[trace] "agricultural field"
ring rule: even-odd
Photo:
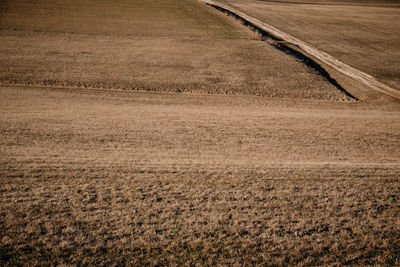
[[[324,265],[400,265],[400,101],[366,88],[341,87],[342,80],[333,81],[305,62],[275,48],[237,21],[197,0],[97,0],[0,0],[0,264],[4,266],[27,265]],[[367,5],[359,0],[366,9],[384,4],[374,1]],[[397,3],[384,2],[389,11]],[[390,71],[389,65],[381,65],[381,71]],[[397,51],[387,50],[395,59]],[[327,6],[333,2],[319,0]],[[312,36],[322,33],[315,29]],[[342,5],[353,6],[343,0]],[[393,84],[393,76],[386,83]],[[362,89],[364,98],[357,94]],[[231,5],[241,5],[239,0]]]
[[[400,89],[400,2],[395,0],[319,0],[315,1],[301,0],[220,0],[219,2],[229,4],[245,13],[313,45],[319,49],[356,68],[371,75],[395,89]]]
[[[222,93],[321,99],[346,99],[346,96],[310,69],[305,67],[294,59],[261,42],[257,36],[233,20],[195,0],[174,0],[96,1],[92,0],[76,1],[47,0],[33,1],[1,1],[2,11],[0,18],[0,64],[2,68],[0,75],[0,82],[8,84],[39,84],[43,85],[124,89],[135,90],[184,92]]]
[[[386,105],[384,109],[365,104],[276,100],[267,101],[258,97],[171,94],[113,91],[2,87],[0,104],[1,194],[0,201],[2,262],[13,265],[21,263],[122,264],[246,264],[267,262],[273,264],[385,264],[394,265],[399,263],[400,145],[400,114],[398,105]]]

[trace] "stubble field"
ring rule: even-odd
[[[0,26],[0,151],[0,260],[2,265],[51,265],[55,264],[90,265],[122,264],[129,265],[250,265],[259,264],[282,265],[400,265],[400,179],[400,106],[398,100],[378,96],[365,88],[366,94],[374,95],[365,102],[352,99],[300,61],[270,46],[237,22],[198,2],[190,0],[118,1],[1,1]]]
[[[114,263],[147,264],[191,263],[200,264],[248,264],[266,262],[273,264],[399,264],[399,148],[400,118],[398,105],[378,111],[369,105],[346,105],[328,102],[297,102],[278,100],[266,102],[263,98],[164,94],[62,89],[58,90],[1,87],[1,222],[3,263],[86,263],[97,264]]]
[[[10,84],[39,84],[55,86],[62,86],[127,89],[134,90],[217,93],[246,94],[287,97],[326,99],[346,99],[343,94],[312,70],[304,67],[301,63],[269,46],[240,24],[195,0],[177,1],[178,0],[158,1],[137,0],[133,1],[70,1],[66,5],[65,1],[3,1],[0,22],[0,63],[2,67],[0,82]]]

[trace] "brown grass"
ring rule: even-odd
[[[269,96],[340,100],[349,99],[322,77],[293,58],[260,41],[257,36],[238,23],[213,9],[193,0],[178,1],[174,0],[162,1],[120,1],[116,2],[102,1],[55,1],[19,1],[4,1],[0,19],[0,63],[1,67],[0,82],[16,84],[41,84],[50,85],[161,91],[246,94]]]
[[[338,264],[399,264],[399,211],[400,121],[398,105],[380,107],[367,104],[344,104],[282,100],[268,101],[264,98],[142,93],[85,90],[61,90],[3,87],[1,91],[0,142],[1,160],[0,209],[1,261],[5,264],[104,264],[108,263],[127,264],[253,264],[257,263],[315,265]]]
[[[0,82],[12,85],[0,85],[0,265],[203,265],[400,265],[400,215],[400,110],[399,103],[376,98],[375,102],[342,102],[349,99],[319,75],[293,58],[271,47],[233,20],[198,2],[190,0],[81,1],[19,0],[0,0]],[[198,93],[231,93],[237,96]]]
[[[363,1],[342,1],[322,0],[318,1],[296,0],[284,1],[278,0],[271,1],[241,0],[237,1],[229,0],[221,0],[220,2],[229,3],[240,10],[300,39],[307,42],[321,50],[326,52],[346,63],[373,76],[394,88],[400,89],[400,37],[398,33],[400,22],[399,10],[400,6],[398,1],[377,0]]]

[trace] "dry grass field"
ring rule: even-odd
[[[135,90],[249,94],[269,96],[323,99],[347,99],[344,95],[312,70],[307,68],[301,63],[259,40],[255,35],[235,21],[195,0],[175,0],[95,1],[91,0],[77,1],[45,0],[35,1],[23,0],[9,1],[0,0],[1,7],[0,20],[0,63],[2,70],[0,74],[0,82],[10,84],[34,84],[104,88],[131,89]]]
[[[398,105],[346,104],[334,102],[277,100],[254,97],[236,96],[196,95],[61,89],[2,87],[0,92],[0,137],[1,165],[0,225],[2,262],[12,265],[21,263],[126,264],[252,264],[256,263],[321,265],[330,264],[400,264],[399,214],[400,210],[400,114]]]
[[[235,20],[195,0],[80,0],[0,0],[0,265],[251,265],[400,265],[400,102],[366,90],[372,97],[359,102],[348,96],[303,62],[272,47]],[[388,62],[376,61],[383,72],[393,73],[388,83],[397,81]],[[304,15],[302,3],[292,19]],[[375,0],[364,7],[374,11],[378,4]],[[388,53],[396,58],[399,53],[387,45]],[[315,28],[311,35],[316,38],[324,33]],[[375,19],[367,17],[365,25],[377,23]],[[362,35],[364,27],[360,27],[354,36]],[[392,42],[394,36],[386,35],[387,41]],[[332,3],[320,0],[326,7]],[[375,60],[365,56],[366,63]],[[360,8],[360,17],[367,16]],[[343,1],[353,12],[352,5]]]
[[[251,16],[263,21],[308,43],[350,65],[373,76],[392,87],[400,90],[400,2],[393,0],[320,0],[314,1],[298,0],[220,0],[220,2],[227,3]]]

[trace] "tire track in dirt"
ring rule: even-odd
[[[244,24],[244,25],[261,34],[270,38],[274,41],[273,45],[279,49],[286,51],[299,58],[299,54],[303,55],[299,59],[308,59],[308,61],[317,63],[306,55],[307,54],[315,58],[335,70],[365,85],[374,90],[398,99],[400,99],[400,92],[376,80],[375,78],[368,74],[358,70],[342,62],[330,55],[324,52],[319,50],[311,45],[288,34],[279,30],[276,28],[233,8],[218,2],[211,0],[199,0],[219,10],[241,20]],[[339,86],[334,85],[350,97],[351,95]],[[317,68],[318,71],[329,81],[329,77],[327,77]],[[352,97],[356,99],[353,95]]]

